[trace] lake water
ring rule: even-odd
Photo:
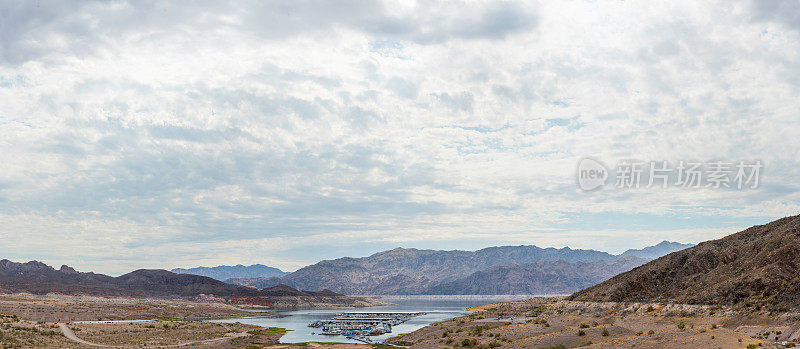
[[[213,320],[219,322],[237,322],[267,327],[279,327],[291,330],[279,340],[283,343],[293,343],[317,341],[358,343],[343,336],[316,335],[323,329],[308,327],[308,324],[320,320],[326,320],[341,312],[425,312],[425,315],[414,317],[402,324],[392,327],[392,333],[379,336],[370,336],[373,341],[378,342],[399,334],[412,332],[427,325],[455,317],[468,312],[467,308],[491,303],[527,299],[533,296],[519,295],[511,296],[371,296],[376,299],[396,304],[391,306],[360,308],[345,308],[280,311],[281,317],[277,318],[257,317],[248,317],[218,320]]]

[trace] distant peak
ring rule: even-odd
[[[62,265],[59,270],[60,272],[65,273],[72,274],[76,274],[77,272],[76,270],[66,265]]]

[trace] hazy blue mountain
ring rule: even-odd
[[[649,259],[653,259],[694,246],[693,244],[684,244],[676,242],[663,241],[656,245],[643,248],[644,249],[630,249],[621,254],[620,256],[627,257],[635,257]]]
[[[189,269],[180,268],[172,269],[171,272],[179,274],[189,274],[205,276],[213,278],[222,281],[233,278],[251,278],[274,277],[279,277],[288,274],[276,268],[258,264],[247,266],[240,265],[230,266],[203,267],[187,268]]]

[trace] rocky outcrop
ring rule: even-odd
[[[763,225],[756,226],[720,239],[701,243],[694,247],[672,253],[614,277],[604,282],[573,294],[569,299],[591,301],[673,301],[692,304],[732,304],[773,309],[800,308],[800,216],[792,216]]]

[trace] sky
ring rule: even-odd
[[[140,268],[164,268],[261,263],[290,271],[323,259],[364,256],[395,247],[472,250],[499,245],[588,248],[616,253],[666,240],[693,243],[718,238],[756,224],[800,213],[800,7],[796,1],[443,1],[62,1],[0,1],[0,257],[18,261],[34,260],[116,275]],[[757,188],[614,187],[614,177],[604,187],[587,192],[577,186],[577,163],[588,156],[612,170],[622,160],[650,161],[745,162],[763,164]]]

